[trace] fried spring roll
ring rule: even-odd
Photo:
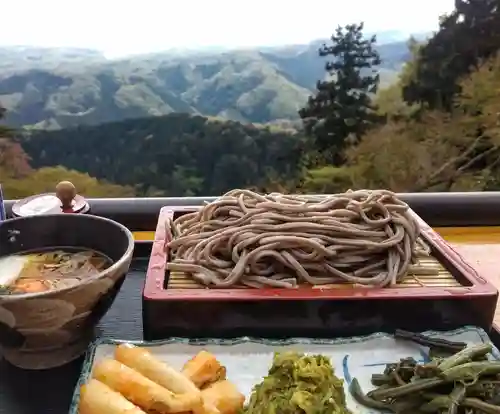
[[[229,381],[226,380],[214,383],[202,391],[202,397],[205,405],[210,407],[213,406],[222,414],[234,414],[238,412],[242,409],[245,400],[245,396],[240,392],[234,384]]]
[[[79,414],[147,414],[129,401],[119,393],[113,390],[106,385],[95,379],[91,379],[88,383],[82,386],[80,391]]]
[[[194,411],[198,412],[202,402],[200,394],[174,394],[169,390],[155,383],[138,372],[115,360],[107,359],[97,364],[93,372],[93,377],[107,385],[114,390],[120,393],[130,401],[146,411],[151,410],[156,411],[160,414],[175,413]]]
[[[120,362],[137,371],[149,379],[173,392],[178,394],[193,393],[195,394],[200,392],[196,385],[187,377],[164,362],[159,360],[146,349],[127,344],[121,344],[115,348],[115,359]]]
[[[188,378],[199,388],[201,388],[217,381],[226,379],[226,371],[225,367],[221,365],[214,355],[208,352],[203,350],[191,359],[186,362],[182,370],[182,374]]]

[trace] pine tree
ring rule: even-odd
[[[310,97],[306,106],[299,111],[306,133],[315,138],[315,148],[330,162],[336,163],[342,160],[341,152],[350,136],[359,139],[372,125],[380,120],[372,101],[372,97],[377,91],[379,83],[379,76],[375,68],[381,63],[379,55],[375,48],[376,36],[366,39],[363,34],[363,23],[359,23],[337,28],[331,39],[332,45],[324,44],[319,50],[319,56],[324,57],[333,57],[325,63],[325,69],[329,76],[327,80],[317,82],[317,90],[315,96]]]

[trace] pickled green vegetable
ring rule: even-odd
[[[346,407],[346,398],[343,386],[343,380],[336,377],[329,358],[321,355],[315,355],[307,356],[303,354],[294,352],[275,353],[272,366],[268,374],[261,383],[254,387],[249,403],[243,410],[244,414],[351,414]]]

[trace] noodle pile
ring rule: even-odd
[[[198,282],[208,287],[229,288],[240,285],[256,288],[266,287],[293,288],[299,284],[322,285],[343,282],[376,287],[386,287],[395,285],[405,276],[416,258],[420,231],[417,221],[410,213],[408,205],[398,199],[394,193],[384,190],[371,191],[367,190],[351,191],[326,197],[284,195],[280,194],[261,195],[248,190],[232,190],[215,201],[204,206],[197,212],[186,214],[169,223],[171,257],[166,267],[172,272],[185,272]]]

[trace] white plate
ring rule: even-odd
[[[370,391],[373,387],[370,381],[372,374],[383,372],[386,364],[397,361],[402,358],[412,357],[421,362],[428,360],[428,348],[408,341],[395,340],[390,334],[378,333],[369,336],[334,339],[312,339],[300,338],[281,340],[274,340],[247,338],[231,339],[207,339],[193,340],[177,338],[155,342],[126,341],[103,339],[92,344],[87,353],[80,379],[75,390],[69,414],[77,414],[80,386],[87,381],[96,362],[104,358],[112,358],[116,344],[127,342],[146,347],[158,358],[167,362],[175,368],[179,369],[200,350],[204,349],[214,354],[227,369],[227,379],[236,384],[240,391],[249,396],[253,385],[260,382],[267,373],[272,361],[273,353],[285,349],[292,349],[311,354],[321,354],[330,357],[337,376],[344,379],[348,408],[354,413],[365,414],[377,412],[357,404],[351,397],[348,391],[348,385],[354,376],[358,379],[364,392]],[[426,332],[427,335],[473,344],[491,342],[488,336],[482,328],[466,327],[455,331],[443,332]],[[500,354],[495,347],[494,352],[495,358],[500,359]]]

